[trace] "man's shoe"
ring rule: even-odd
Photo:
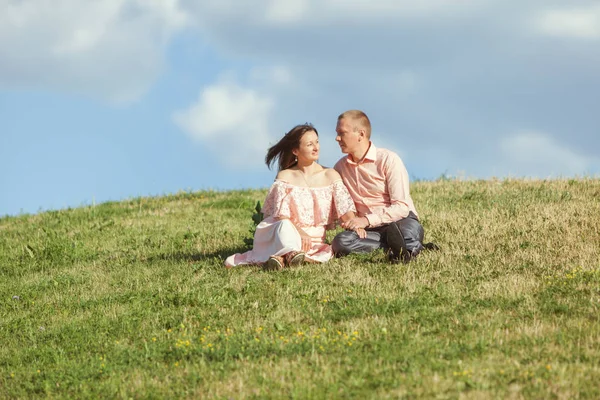
[[[408,264],[412,259],[413,258],[409,252],[405,251],[399,254],[390,249],[388,249],[387,258],[390,263],[395,264],[403,263],[404,264]]]
[[[283,257],[279,256],[271,256],[263,265],[263,270],[268,271],[281,270],[284,268],[285,262]]]
[[[424,242],[423,247],[427,250],[437,251],[440,250],[440,247],[434,243],[432,242],[428,242],[430,243],[425,243]]]
[[[386,240],[389,247],[388,256],[388,260],[393,263],[403,262],[404,263],[409,263],[411,256],[406,247],[405,241],[403,236],[399,228],[395,223],[391,223],[388,227],[386,231]]]

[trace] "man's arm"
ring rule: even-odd
[[[341,224],[340,224],[343,228],[355,231],[361,239],[366,237],[366,231],[363,229],[368,226],[368,220],[364,217],[359,217],[353,212],[349,212],[341,216]],[[334,168],[339,174],[347,187],[346,182],[344,178],[344,168],[343,166],[346,158],[342,158],[335,164]]]
[[[408,216],[410,209],[407,199],[410,197],[409,192],[409,178],[408,173],[402,161],[398,155],[394,153],[390,153],[385,161],[383,168],[385,175],[387,189],[390,200],[390,205],[381,210],[376,214],[370,214],[364,216],[368,219],[369,227],[375,227],[394,222],[399,220]]]

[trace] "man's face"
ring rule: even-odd
[[[337,132],[336,140],[338,143],[343,154],[347,154],[352,153],[358,149],[359,141],[360,134],[358,130],[354,128],[353,123],[345,118],[338,121],[336,128],[336,134]]]

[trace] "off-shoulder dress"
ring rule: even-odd
[[[258,225],[255,232],[253,243],[253,249],[244,253],[237,253],[230,256],[225,260],[225,265],[229,267],[246,264],[261,264],[267,261],[270,256],[282,256],[292,251],[298,251],[302,250],[301,237],[296,227],[300,228],[310,236],[312,241],[311,249],[306,254],[305,259],[315,262],[327,262],[333,255],[330,244],[325,243],[326,227],[335,223],[341,216],[350,211],[356,212],[354,203],[342,180],[338,180],[325,187],[305,187],[293,185],[282,180],[276,179],[269,191],[262,210],[264,218]]]

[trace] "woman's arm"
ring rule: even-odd
[[[344,222],[345,222],[355,217],[356,215],[357,214],[353,211],[348,211],[347,213],[343,214],[340,218],[341,221]]]
[[[349,211],[340,217],[340,220],[343,222],[350,220],[355,217],[355,213],[353,211]],[[356,229],[351,229],[356,232],[360,238],[366,238],[367,236],[366,230],[363,228],[354,228]]]
[[[349,193],[345,186],[343,185],[341,176],[335,169],[328,169],[326,172],[331,184],[334,184],[338,183],[338,188],[334,192],[334,202],[340,212],[340,208],[348,211],[338,217],[342,221],[342,227],[344,223],[356,218],[355,206]],[[366,238],[367,234],[364,228],[351,229],[356,232],[360,238]],[[333,223],[333,228],[335,228],[335,223]]]

